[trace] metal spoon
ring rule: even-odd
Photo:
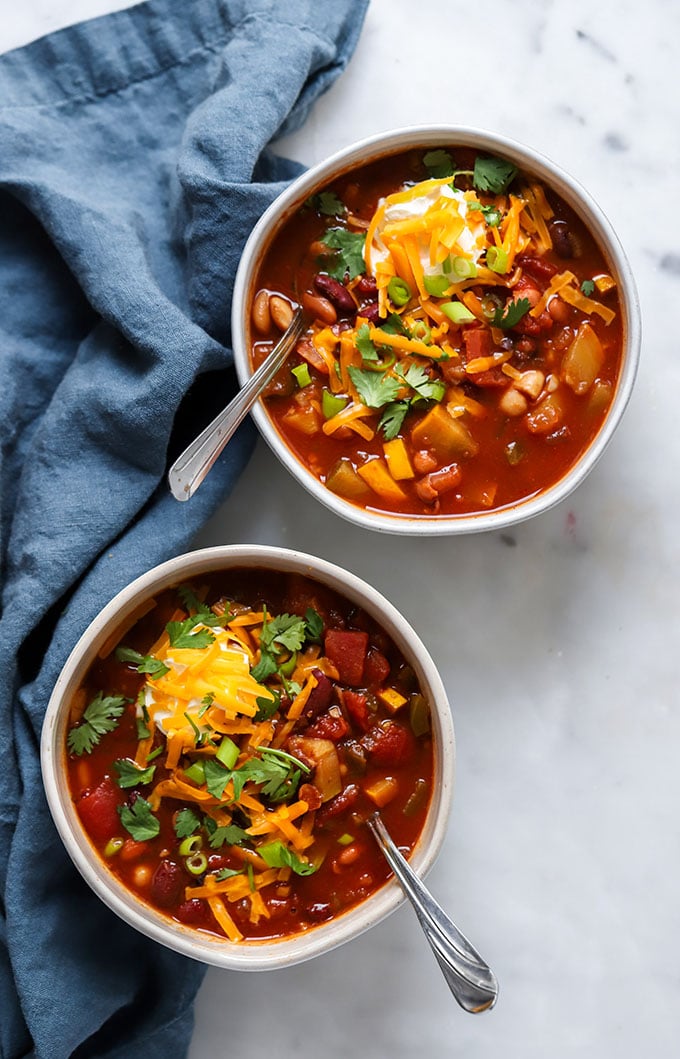
[[[298,308],[294,313],[291,323],[275,347],[234,398],[184,451],[171,467],[168,474],[168,483],[173,496],[180,501],[187,501],[194,494],[234,433],[264,389],[284,363],[305,328],[302,310]]]
[[[377,811],[366,821],[370,830],[415,911],[422,928],[453,995],[461,1007],[472,1013],[480,1013],[494,1007],[498,994],[498,983],[492,971],[464,936],[443,911],[411,868],[396,846]]]

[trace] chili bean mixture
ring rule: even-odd
[[[257,276],[250,326],[254,364],[267,355],[301,303],[310,324],[294,355],[272,384],[266,399],[267,410],[287,446],[325,486],[352,504],[396,515],[437,517],[501,508],[543,492],[567,473],[598,432],[613,398],[621,361],[622,331],[617,285],[595,240],[575,213],[550,187],[506,161],[462,148],[406,152],[352,171],[309,199],[275,236]]]
[[[390,872],[364,824],[377,807],[397,843],[408,855],[421,832],[431,797],[433,759],[429,709],[412,669],[376,621],[331,590],[302,576],[239,570],[211,578],[210,585],[186,585],[152,599],[134,625],[105,646],[72,703],[66,751],[69,787],[82,826],[109,869],[142,900],[174,920],[235,941],[289,936],[328,920],[360,902],[384,883]]]

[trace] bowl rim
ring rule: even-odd
[[[551,185],[590,228],[618,282],[623,315],[623,358],[615,395],[600,430],[575,465],[554,484],[537,495],[494,510],[451,516],[402,516],[360,508],[327,489],[290,450],[266,412],[262,401],[257,402],[251,413],[265,442],[294,479],[323,505],[350,522],[375,531],[400,535],[435,536],[503,530],[541,514],[562,502],[586,478],[607,448],[630,400],[639,364],[641,344],[641,318],[639,296],[632,271],[619,239],[604,212],[584,186],[554,161],[534,148],[502,134],[467,125],[423,124],[382,131],[347,145],[303,172],[273,201],[252,230],[242,252],[235,279],[231,315],[232,344],[238,381],[243,386],[251,373],[246,335],[250,287],[260,260],[273,232],[299,207],[318,183],[333,180],[354,163],[361,163],[417,145],[424,147],[455,145],[500,152]]]
[[[281,940],[234,943],[174,922],[133,896],[107,867],[84,833],[64,779],[65,735],[70,697],[100,648],[115,627],[134,614],[144,600],[165,588],[201,574],[232,568],[257,567],[300,573],[331,587],[375,616],[412,664],[430,699],[432,712],[435,781],[426,821],[409,863],[423,878],[434,864],[444,842],[452,804],[456,754],[453,722],[446,690],[428,650],[405,617],[382,593],[354,574],[326,560],[296,550],[266,545],[225,545],[186,552],[148,570],[118,592],[101,610],[75,644],[56,682],[47,707],[41,735],[41,769],[48,806],[61,839],[77,870],[95,893],[119,917],[154,941],[203,963],[223,968],[254,971],[270,970],[302,962],[329,951],[359,935],[391,914],[406,899],[393,877],[361,903],[335,919]]]

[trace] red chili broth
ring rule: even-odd
[[[399,778],[399,791],[394,800],[380,809],[384,820],[399,847],[407,856],[419,838],[428,811],[433,779],[433,753],[430,733],[411,740],[412,751],[409,760],[392,769],[370,761],[364,775],[348,772],[343,779],[343,790],[351,783],[359,786],[361,793],[354,813],[345,812],[327,821],[319,832],[319,848],[328,851],[317,873],[304,877],[290,874],[290,896],[278,896],[273,885],[261,891],[271,916],[255,924],[249,921],[248,900],[228,904],[228,911],[247,940],[281,938],[304,931],[355,906],[382,885],[391,873],[363,822],[376,807],[363,789],[388,772]],[[117,758],[134,759],[138,743],[134,701],[127,706],[117,728],[102,739],[89,755],[66,754],[66,770],[71,796],[84,828],[101,859],[125,887],[160,913],[213,935],[224,936],[205,900],[178,916],[177,907],[185,902],[184,897],[169,909],[151,899],[149,886],[136,885],[135,870],[146,865],[152,874],[164,858],[179,861],[173,823],[177,810],[194,804],[164,798],[156,815],[161,824],[158,837],[136,844],[117,819],[114,827],[94,825],[80,814],[81,801],[102,785],[114,786],[117,806],[129,802],[130,792],[117,788],[112,763]],[[223,596],[258,607],[264,603],[271,615],[286,613],[303,615],[310,605],[322,615],[326,628],[359,628],[369,632],[370,642],[389,659],[391,675],[405,692],[417,690],[413,673],[392,641],[372,619],[330,589],[296,575],[271,574],[258,570],[240,570],[210,577],[209,601]],[[96,693],[123,694],[134,700],[145,679],[127,665],[116,660],[113,652],[90,667],[70,715],[71,725],[78,722],[84,706]],[[168,590],[158,597],[156,606],[121,638],[124,644],[146,653],[178,606],[177,592]],[[243,865],[226,847],[212,852],[205,843],[203,851],[208,855],[208,871]],[[345,847],[336,840],[350,832],[361,854],[353,864],[344,867],[337,862]],[[405,815],[404,808],[418,781],[427,783],[427,795],[414,815]],[[111,838],[125,840],[125,847],[113,857],[103,853]],[[375,720],[393,719],[391,713],[380,706]],[[408,726],[408,705],[395,722]],[[184,881],[188,887],[195,881],[188,874]],[[155,745],[161,745],[161,736],[156,732]],[[351,735],[362,736],[354,728]]]

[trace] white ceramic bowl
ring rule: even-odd
[[[631,394],[639,360],[641,333],[639,302],[632,273],[620,243],[606,217],[583,186],[547,158],[531,148],[504,137],[466,126],[414,126],[379,134],[345,148],[301,175],[265,212],[247,240],[236,276],[232,310],[232,337],[236,370],[242,386],[250,375],[250,315],[259,266],[275,234],[309,197],[352,168],[410,148],[467,147],[502,156],[547,183],[571,206],[593,234],[617,282],[623,313],[623,359],[615,394],[601,429],[575,465],[557,483],[532,498],[498,509],[456,516],[417,517],[399,516],[362,509],[327,489],[296,457],[284,442],[260,401],[252,411],[261,434],[276,456],[304,488],[333,512],[365,528],[404,535],[445,535],[503,529],[542,513],[567,497],[588,475],[604,451],[620,421]]]
[[[404,899],[398,884],[393,879],[359,905],[335,919],[297,935],[277,941],[231,943],[174,922],[133,896],[107,868],[84,832],[69,793],[65,770],[65,740],[71,699],[104,642],[151,597],[166,588],[212,572],[246,567],[300,573],[332,588],[367,611],[385,629],[414,670],[431,706],[435,778],[430,806],[424,828],[411,857],[411,865],[423,877],[433,865],[444,839],[452,800],[455,757],[453,726],[445,689],[427,649],[401,614],[374,588],[341,568],[309,555],[274,547],[237,545],[205,549],[179,556],[147,572],[121,591],[99,614],[76,644],[56,684],[47,709],[41,740],[42,773],[49,807],[62,840],[77,869],[99,897],[124,920],[155,941],[195,959],[224,968],[247,970],[270,970],[307,960],[354,938],[389,915]]]

